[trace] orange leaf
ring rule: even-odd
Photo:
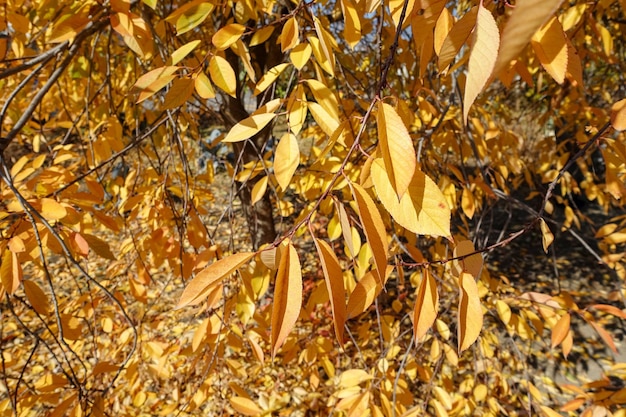
[[[617,354],[619,352],[618,351],[611,335],[599,324],[593,321],[589,321],[589,323],[596,331],[601,337],[612,351]]]
[[[500,37],[498,28],[494,18],[488,9],[484,8],[481,1],[479,6],[474,35],[474,41],[471,49],[468,66],[468,70],[463,103],[463,112],[464,122],[467,123],[467,119],[470,107],[473,103],[486,84],[492,73],[497,58],[500,41]]]
[[[437,285],[428,268],[423,271],[423,277],[419,285],[416,298],[413,319],[414,333],[416,340],[424,336],[434,323],[438,313],[438,294]]]
[[[368,271],[359,281],[350,295],[346,309],[348,319],[352,318],[364,312],[373,303],[375,298],[381,292],[382,288],[378,281],[378,277],[374,275],[374,271]],[[386,271],[385,282],[389,275],[393,270],[393,266],[388,266]]]
[[[236,270],[253,257],[256,253],[244,252],[231,255],[223,259],[217,261],[207,267],[198,273],[189,283],[184,290],[176,307],[178,309],[187,306],[195,305],[203,301],[208,295],[210,291],[210,287],[217,282],[229,276]]]
[[[275,285],[271,322],[272,358],[275,358],[277,352],[294,326],[299,316],[302,304],[302,281],[301,268],[297,252],[290,242],[287,247],[280,248],[282,252]]]
[[[454,250],[454,258],[467,255],[474,253],[474,254],[457,261],[455,261],[455,265],[459,271],[464,271],[469,273],[476,279],[478,279],[483,265],[483,259],[480,253],[475,253],[475,248],[473,243],[469,240],[460,240],[457,244]]]
[[[477,284],[472,275],[466,272],[462,272],[459,278],[459,283],[460,297],[458,311],[458,329],[459,351],[461,352],[465,350],[475,342],[479,335],[482,328],[483,318],[482,307],[480,301]]]
[[[618,131],[626,130],[626,99],[621,99],[623,100],[618,101],[612,105],[611,110],[610,118],[611,124],[614,129]]]
[[[626,312],[616,307],[611,305],[601,304],[596,304],[591,306],[588,308],[593,308],[613,315],[621,318],[626,319]]]
[[[559,319],[555,325],[552,330],[551,341],[551,348],[555,349],[554,348],[559,345],[563,341],[570,330],[571,317],[569,313],[566,313]]]
[[[366,191],[359,184],[351,183],[353,195],[357,204],[360,219],[368,242],[372,250],[376,269],[374,273],[377,277],[379,282],[382,286],[385,280],[385,273],[387,264],[388,252],[388,247],[386,231],[380,214],[374,202]]]
[[[38,313],[42,315],[46,315],[49,311],[50,307],[47,296],[44,292],[34,281],[28,280],[23,280],[24,289],[26,296],[34,309]]]
[[[66,209],[59,203],[56,200],[48,198],[41,198],[41,212],[42,216],[48,220],[57,220],[61,219],[67,215]]]
[[[324,274],[326,285],[329,295],[333,317],[335,332],[338,342],[343,345],[344,324],[347,316],[346,310],[345,291],[343,277],[343,271],[335,254],[331,247],[324,241],[319,239],[315,239],[315,243]]]
[[[377,121],[379,144],[379,149],[381,153],[386,173],[393,188],[396,192],[399,201],[407,190],[415,172],[416,166],[416,155],[411,138],[401,118],[393,107],[383,102],[379,102],[377,117]]]
[[[563,0],[528,0],[521,2],[517,2],[503,32],[500,53],[496,62],[494,73],[498,73],[503,69],[509,65],[510,61],[518,57],[521,52],[527,45],[535,33],[557,10]]]
[[[568,66],[568,49],[566,36],[558,19],[554,16],[546,25],[536,32],[531,41],[532,46],[539,60],[546,71],[561,85],[564,81]]]

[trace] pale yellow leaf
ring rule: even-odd
[[[353,257],[357,256],[359,249],[356,249],[355,247],[352,230],[356,230],[351,227],[347,213],[344,205],[340,202],[336,202],[338,216],[344,241],[349,251],[349,255]]]
[[[373,379],[373,376],[364,370],[360,369],[350,369],[345,371],[341,374],[339,378],[339,382],[338,386],[341,388],[350,388],[358,385],[366,381]]]
[[[385,273],[387,265],[388,251],[388,245],[385,227],[379,212],[374,202],[365,189],[355,183],[351,184],[353,196],[356,202],[362,226],[373,254],[376,269],[374,273],[377,277],[381,287],[385,281]]]
[[[311,45],[308,43],[301,43],[296,46],[290,51],[289,57],[294,66],[299,70],[300,70],[304,67],[311,57],[312,51]]]
[[[509,66],[510,61],[517,58],[530,41],[532,37],[539,28],[553,16],[562,2],[562,0],[528,0],[517,2],[507,23],[502,34],[502,40],[499,55],[495,64],[494,73],[498,73],[502,70]]]
[[[338,121],[339,119],[339,104],[337,98],[330,88],[320,81],[313,79],[307,79],[305,81],[315,99],[326,111],[332,118]]]
[[[232,97],[236,97],[236,93],[237,79],[234,71],[228,62],[224,57],[215,54],[209,63],[209,73],[214,84]]]
[[[377,194],[383,205],[399,225],[416,234],[434,236],[450,237],[450,221],[451,213],[444,195],[434,182],[420,170],[416,169],[407,191],[402,197],[399,202],[384,168],[383,161],[377,157],[371,165],[371,175]]]
[[[468,69],[463,102],[463,114],[464,122],[467,123],[468,114],[471,106],[488,81],[494,68],[498,54],[498,50],[500,43],[499,29],[490,11],[484,7],[481,2],[478,8],[476,24],[474,31],[474,39],[469,58]]]
[[[201,302],[208,296],[211,286],[223,279],[229,276],[255,255],[255,253],[245,252],[231,255],[213,263],[201,271],[188,283],[183,292],[176,307],[177,309],[187,306],[195,305]]]
[[[245,31],[245,26],[236,23],[232,23],[226,25],[218,30],[212,37],[212,42],[217,50],[224,50],[226,49],[239,40]]]
[[[539,406],[542,412],[545,417],[562,417],[562,415],[561,414],[546,406],[541,405]]]
[[[291,133],[285,133],[280,140],[275,150],[274,165],[274,172],[277,180],[280,186],[283,190],[287,190],[293,176],[300,162],[300,152],[297,138]]]
[[[331,74],[334,74],[335,63],[335,59],[332,47],[332,43],[331,36],[328,32],[323,26],[320,21],[316,16],[313,16],[314,25],[317,35],[319,42],[320,49],[330,66]]]
[[[266,192],[268,183],[268,176],[264,176],[258,180],[253,187],[251,191],[251,204],[253,205],[262,199]]]
[[[311,35],[307,37],[309,45],[311,46],[313,54],[318,65],[327,73],[332,77],[334,77],[334,67],[323,52],[322,47],[320,41],[316,36]]]
[[[552,329],[551,340],[551,348],[553,349],[561,344],[570,330],[571,317],[569,313],[566,313],[559,319]]]
[[[57,220],[61,219],[67,215],[67,210],[59,203],[56,200],[48,198],[41,198],[41,215],[48,220]]]
[[[456,22],[448,34],[441,47],[438,58],[438,66],[440,71],[443,71],[449,65],[466,42],[470,35],[476,24],[476,19],[478,11],[478,7],[473,7]]]
[[[413,318],[414,335],[417,340],[423,337],[433,325],[438,313],[438,301],[439,299],[437,285],[428,268],[423,270],[423,276],[417,290]]]
[[[615,130],[620,131],[626,130],[626,99],[622,99],[614,103],[611,108],[611,112],[610,117],[611,125]]]
[[[235,396],[228,399],[234,410],[246,416],[255,416],[261,414],[263,411],[256,403],[248,398],[239,396]]]
[[[281,257],[275,284],[274,296],[271,319],[271,334],[272,358],[274,358],[290,332],[293,328],[298,318],[302,304],[302,279],[301,268],[298,255],[296,250],[292,244],[288,243],[287,247],[281,247]]]
[[[340,345],[343,345],[344,324],[347,318],[345,294],[343,275],[343,270],[332,248],[324,241],[319,239],[315,239],[315,243],[324,274],[326,285],[330,300],[333,317],[333,322],[336,336]]]
[[[273,84],[280,75],[290,64],[286,63],[282,63],[270,69],[264,74],[255,87],[254,94],[255,96],[261,93],[266,90],[269,86]]]
[[[542,243],[544,251],[545,252],[547,253],[549,247],[552,243],[554,240],[554,236],[547,225],[544,219],[540,219],[540,226],[542,234]]]
[[[284,52],[289,50],[293,48],[298,45],[299,41],[299,26],[295,15],[285,22],[283,29],[280,36],[281,46],[281,50]]]
[[[197,47],[201,42],[200,40],[197,40],[186,43],[171,54],[171,65],[175,65],[183,59]]]
[[[559,20],[554,16],[549,22],[536,32],[531,41],[532,46],[539,60],[546,71],[560,84],[564,82],[568,64],[568,51],[566,35],[563,31]]]
[[[458,311],[458,331],[459,351],[462,352],[472,345],[478,337],[482,328],[483,322],[483,316],[477,284],[473,276],[467,272],[462,272],[459,278],[459,291],[460,293]]]
[[[378,148],[382,156],[386,173],[395,192],[396,192],[398,202],[408,189],[414,175],[416,168],[416,155],[411,138],[401,118],[393,107],[383,102],[379,102],[377,117],[378,139]]]
[[[199,96],[204,99],[210,99],[215,98],[216,94],[210,81],[208,76],[204,72],[200,72],[197,76],[195,80],[195,89]]]
[[[243,141],[253,136],[259,132],[276,117],[275,111],[278,107],[280,103],[280,99],[275,99],[260,108],[249,117],[241,121],[231,128],[231,129],[223,140],[223,142],[228,143]]]
[[[319,104],[315,102],[308,102],[307,107],[313,117],[323,132],[329,136],[332,136],[339,126],[339,121],[331,116],[326,110],[326,109]]]

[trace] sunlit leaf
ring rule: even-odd
[[[347,318],[345,292],[343,277],[343,271],[335,254],[331,247],[324,240],[316,239],[315,243],[324,274],[327,290],[329,294],[333,316],[333,321],[336,337],[339,343],[343,345],[344,324]]]
[[[299,39],[299,26],[296,17],[292,17],[286,21],[284,25],[280,36],[281,46],[281,50],[284,52],[289,50],[293,48],[298,45]]]
[[[268,176],[263,176],[255,183],[251,191],[251,204],[254,205],[263,198],[266,192],[268,183]]]
[[[236,91],[237,81],[235,73],[232,67],[224,57],[215,54],[209,63],[209,72],[211,79],[215,85],[231,96],[236,98]]]
[[[569,313],[566,313],[560,318],[554,326],[552,330],[551,341],[551,348],[553,349],[559,345],[563,341],[570,330],[570,323],[571,317]]]
[[[447,35],[442,45],[439,53],[438,64],[439,70],[442,71],[450,65],[450,64],[466,42],[475,26],[478,11],[478,7],[473,7],[458,20]]]
[[[458,329],[459,351],[462,352],[471,346],[477,339],[481,331],[483,323],[483,316],[477,284],[473,276],[467,272],[462,272],[459,278],[459,291],[460,295],[459,299],[458,316]]]
[[[371,306],[375,299],[382,289],[378,276],[374,274],[374,271],[370,271],[365,274],[358,282],[349,297],[346,309],[347,318],[349,319],[357,316],[364,312]],[[393,266],[388,266],[385,275],[385,282],[393,270]]]
[[[282,63],[268,70],[259,81],[256,86],[254,91],[254,95],[257,95],[261,93],[266,90],[269,86],[273,84],[280,75],[280,74],[290,65],[286,63]]]
[[[175,65],[183,59],[197,47],[201,42],[200,40],[197,40],[186,43],[171,54],[171,65]]]
[[[49,220],[58,220],[64,218],[67,214],[67,210],[59,203],[56,200],[48,198],[42,198],[41,201],[41,212],[42,216]]]
[[[300,71],[304,66],[308,62],[310,58],[312,53],[312,49],[309,43],[300,43],[291,50],[289,56],[291,61],[295,67]]]
[[[418,288],[416,296],[413,317],[414,335],[417,341],[424,336],[432,326],[438,314],[438,308],[439,296],[436,282],[429,269],[425,268],[423,271],[423,276]]]
[[[626,99],[622,99],[614,103],[611,108],[610,120],[612,126],[615,130],[620,131],[626,130]]]
[[[555,16],[549,22],[536,32],[531,41],[533,48],[542,65],[551,76],[561,85],[565,79],[566,72],[568,67],[568,50],[566,37],[559,21]]]
[[[237,396],[235,396],[228,399],[231,405],[237,412],[247,416],[253,416],[261,414],[263,411],[256,403],[248,398]]]
[[[554,240],[554,236],[550,230],[544,219],[540,219],[540,225],[542,236],[542,243],[544,251],[545,252],[547,253],[549,247],[552,243]]]
[[[212,40],[213,45],[219,50],[225,50],[241,38],[245,31],[245,26],[235,23],[231,23],[221,28],[213,35]]]
[[[300,152],[297,139],[292,133],[285,133],[280,140],[275,150],[274,167],[274,171],[276,179],[283,190],[287,189],[298,166],[300,161]]]
[[[180,68],[176,66],[165,66],[150,71],[139,78],[135,83],[133,87],[141,92],[140,93],[136,103],[139,103],[149,98],[168,84],[176,77],[174,73]]]
[[[272,326],[271,331],[272,357],[274,358],[290,332],[293,328],[298,318],[302,304],[302,276],[299,258],[296,250],[292,244],[288,243],[289,244],[281,249],[282,252],[276,280],[272,310],[271,322]]]

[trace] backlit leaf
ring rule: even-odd
[[[551,76],[561,85],[565,79],[566,72],[568,67],[568,50],[566,37],[559,21],[555,16],[551,20],[538,31],[534,35],[531,42],[533,48],[542,65]]]
[[[393,107],[381,101],[378,106],[377,123],[379,144],[378,148],[382,156],[386,173],[393,188],[396,192],[399,201],[407,190],[415,172],[416,166],[416,156],[412,141],[404,123]]]
[[[225,58],[216,54],[209,62],[209,74],[214,84],[232,97],[236,97],[236,91],[237,81],[235,73],[233,69]]]
[[[353,49],[361,39],[362,35],[361,30],[361,23],[360,16],[354,1],[352,0],[341,0],[341,7],[344,18],[344,22],[345,24],[343,33],[345,39],[349,46]]]
[[[216,261],[198,273],[186,286],[180,298],[176,307],[177,309],[182,307],[196,305],[203,301],[208,296],[211,286],[229,276],[253,257],[256,253],[244,252],[231,255],[223,259]]]
[[[299,26],[295,16],[287,20],[284,25],[280,36],[281,46],[281,50],[284,52],[289,50],[293,48],[298,45],[299,39]]]
[[[254,95],[258,95],[264,91],[275,82],[280,75],[289,65],[288,63],[282,63],[268,70],[262,77],[257,84],[254,91]]]
[[[214,4],[204,1],[195,1],[191,3],[193,7],[187,7],[178,17],[176,21],[176,32],[178,36],[189,31],[202,24],[213,10],[214,8]]]
[[[67,215],[67,210],[59,203],[56,200],[48,198],[41,198],[41,212],[42,216],[48,220],[57,220],[61,219]]]
[[[347,318],[345,292],[343,277],[343,271],[335,254],[331,247],[324,241],[319,239],[315,239],[315,243],[322,267],[327,289],[329,295],[333,317],[333,322],[336,336],[339,343],[343,345],[344,324]]]
[[[554,326],[552,330],[551,339],[551,348],[553,349],[559,345],[563,341],[570,330],[570,323],[571,317],[569,313],[566,313],[560,318]]]
[[[397,195],[394,191],[385,172],[385,168],[381,159],[377,158],[371,165],[371,176],[378,196],[385,208],[398,224],[416,234],[434,236],[450,237],[450,218],[451,214],[444,195],[434,182],[417,168],[407,190],[398,203]]]
[[[183,59],[197,47],[201,42],[200,40],[197,40],[186,43],[171,54],[171,65],[175,65]]]
[[[331,74],[334,73],[335,61],[334,52],[333,52],[331,36],[328,32],[323,26],[320,21],[316,16],[313,16],[314,25],[317,36],[319,40],[319,45],[322,52],[326,58],[328,63],[330,64]]]
[[[245,26],[235,23],[231,23],[221,28],[213,35],[212,40],[213,45],[219,50],[225,50],[233,44],[238,40],[239,40],[245,31]]]
[[[542,234],[542,243],[544,251],[545,252],[547,253],[549,247],[552,243],[554,240],[554,236],[547,225],[544,219],[540,219],[540,226]]]
[[[274,167],[274,172],[277,180],[280,186],[283,190],[287,189],[298,166],[300,161],[300,152],[297,139],[292,133],[285,133],[280,140],[275,150]]]
[[[387,264],[388,252],[388,248],[387,237],[383,221],[377,208],[374,202],[366,191],[358,184],[352,183],[351,185],[354,198],[357,204],[360,219],[368,242],[373,253],[374,261],[376,268],[374,273],[378,279],[378,283],[382,285],[385,281],[385,273]]]
[[[258,133],[277,116],[274,112],[278,107],[281,99],[276,99],[271,101],[259,109],[249,117],[236,124],[228,133],[222,142],[229,143],[242,141],[248,139]]]
[[[471,106],[486,84],[492,73],[498,54],[498,50],[500,43],[499,29],[491,13],[481,3],[478,8],[476,24],[474,31],[474,39],[469,58],[467,79],[466,82],[463,103],[463,112],[464,122],[467,123],[468,114]]]
[[[291,61],[296,68],[300,70],[304,67],[311,57],[312,51],[310,44],[305,42],[306,43],[301,43],[294,47],[290,52],[289,56]]]
[[[458,329],[459,353],[470,347],[477,339],[481,331],[483,323],[483,316],[477,284],[473,276],[466,272],[462,272],[459,278],[459,290],[460,294],[458,312]]]
[[[204,72],[200,72],[197,76],[195,80],[194,86],[196,91],[201,98],[205,99],[209,99],[214,98],[216,94],[210,81],[208,76]]]
[[[476,279],[480,278],[480,274],[483,264],[483,259],[480,253],[475,253],[475,248],[473,242],[469,240],[461,240],[456,243],[453,255],[455,258],[471,254],[473,254],[457,261],[455,261],[455,265],[459,271],[464,271],[469,273]]]
[[[474,7],[461,17],[453,26],[443,43],[439,52],[438,63],[439,70],[442,71],[450,64],[466,42],[475,26],[478,11],[478,7]]]
[[[495,65],[494,72],[496,74],[509,65],[510,61],[518,57],[522,51],[528,44],[535,33],[539,28],[553,16],[562,2],[562,0],[527,0],[517,2],[502,34],[502,40],[499,54]]]
[[[346,309],[347,319],[353,318],[367,310],[371,306],[375,299],[382,289],[382,287],[378,280],[378,276],[373,273],[374,271],[368,272],[360,279],[350,295]],[[386,281],[389,275],[393,270],[393,266],[388,266],[386,271],[385,280]]]
[[[364,370],[360,369],[350,369],[345,371],[340,375],[339,380],[339,387],[344,388],[349,388],[360,384],[366,381],[373,379],[373,376]]]
[[[622,99],[614,103],[611,108],[611,112],[610,117],[611,125],[615,130],[620,131],[626,130],[626,99]]]
[[[165,66],[150,71],[139,78],[136,82],[133,87],[141,92],[140,93],[136,103],[140,103],[153,95],[167,85],[176,77],[174,73],[180,68],[176,66]]]
[[[429,269],[426,267],[423,271],[423,276],[418,288],[416,296],[413,317],[414,335],[417,341],[424,336],[432,326],[438,314],[438,304],[439,296],[436,282]]]
[[[273,359],[293,328],[298,318],[302,304],[302,279],[301,268],[299,258],[296,250],[292,244],[288,243],[286,247],[281,248],[281,257],[275,284],[274,296],[271,319],[271,335],[272,355]]]

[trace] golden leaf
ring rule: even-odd
[[[197,76],[195,80],[194,86],[196,91],[201,98],[206,99],[210,99],[215,98],[216,94],[210,81],[208,76],[204,72],[200,72]]]
[[[466,42],[475,26],[478,11],[478,7],[473,7],[456,22],[446,37],[441,47],[438,57],[438,66],[440,71],[443,71],[449,65]]]
[[[564,81],[568,66],[568,49],[566,36],[558,19],[554,16],[549,22],[536,32],[531,41],[532,46],[539,60],[546,71],[561,85]]]
[[[275,150],[274,165],[274,172],[277,180],[280,186],[283,190],[287,190],[293,176],[300,162],[300,152],[297,139],[292,133],[285,133],[280,140]]]
[[[542,243],[544,251],[545,252],[547,253],[549,247],[552,243],[554,240],[554,236],[547,225],[544,219],[540,219],[540,226],[542,234]]]
[[[289,50],[293,48],[298,45],[299,39],[299,27],[295,16],[287,20],[284,25],[280,36],[281,46],[281,50],[284,52]]]
[[[460,294],[458,312],[458,330],[459,352],[464,351],[476,341],[482,328],[483,320],[482,308],[476,282],[473,276],[466,272],[462,272],[459,278],[459,290]]]
[[[253,136],[259,132],[276,117],[275,111],[278,107],[280,103],[280,99],[275,99],[260,108],[249,117],[241,121],[232,127],[222,142],[226,143],[239,142],[247,139]]]
[[[248,398],[243,397],[239,396],[235,396],[228,399],[231,405],[237,412],[247,416],[253,416],[261,414],[263,411],[256,403]]]
[[[438,291],[436,282],[427,267],[423,272],[423,276],[417,290],[413,318],[414,335],[417,340],[423,337],[433,325],[438,314]]]
[[[301,43],[296,46],[290,51],[289,57],[294,66],[299,70],[300,70],[304,67],[311,57],[312,51],[311,45],[308,43]]]
[[[48,198],[41,198],[41,215],[48,220],[57,220],[61,219],[67,215],[67,210],[59,203],[56,200]]]
[[[292,244],[288,243],[286,247],[281,248],[281,257],[275,284],[274,296],[271,319],[271,334],[272,358],[274,358],[290,332],[293,328],[299,316],[302,304],[302,281],[301,268],[297,252]]]
[[[570,325],[571,317],[569,313],[566,313],[560,318],[554,326],[552,330],[551,339],[551,348],[553,349],[559,345],[563,341],[570,330]]]
[[[620,131],[626,130],[626,99],[622,99],[614,103],[611,108],[611,112],[610,117],[611,125],[615,130]]]
[[[217,50],[224,50],[226,49],[239,40],[245,31],[245,26],[236,23],[232,23],[226,25],[218,30],[212,37],[212,42]]]
[[[254,185],[251,191],[251,204],[254,205],[263,198],[266,192],[268,183],[268,176],[264,176],[258,180]]]
[[[165,66],[150,71],[139,78],[135,83],[133,87],[141,92],[140,93],[136,103],[140,103],[153,95],[164,87],[176,77],[174,73],[180,68],[176,66]]]
[[[280,75],[290,64],[286,63],[282,63],[270,69],[264,74],[255,87],[254,94],[255,96],[261,93],[266,90],[269,86],[273,84]]]
[[[476,25],[474,31],[474,41],[470,53],[467,78],[465,88],[463,103],[463,115],[464,123],[467,123],[469,109],[486,84],[492,73],[498,55],[498,51],[500,40],[499,30],[494,18],[488,9],[484,8],[481,1],[478,10]]]
[[[333,317],[333,322],[336,336],[340,345],[343,345],[344,324],[347,317],[344,282],[343,279],[343,271],[335,254],[331,247],[324,241],[319,239],[315,239],[315,243],[324,274],[326,285],[330,300]]]
[[[232,97],[236,97],[236,93],[237,79],[234,71],[228,62],[224,57],[215,54],[209,63],[209,74],[214,84]]]
[[[197,47],[201,42],[200,40],[196,40],[187,43],[176,50],[172,54],[170,58],[171,60],[171,65],[175,65],[183,59]]]
[[[379,143],[378,149],[382,155],[385,169],[384,172],[389,178],[391,184],[397,195],[399,201],[407,190],[416,170],[416,156],[411,138],[402,120],[393,107],[383,102],[379,102],[377,117],[377,123]]]

